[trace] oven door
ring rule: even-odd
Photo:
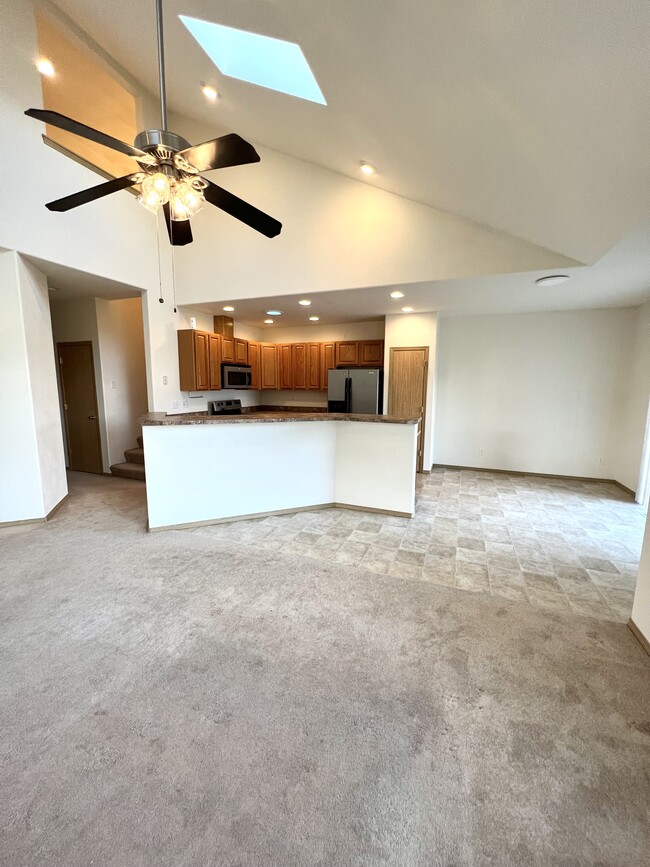
[[[241,366],[232,366],[224,365],[222,369],[222,388],[227,389],[251,389],[251,372],[250,368]]]

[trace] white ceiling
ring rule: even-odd
[[[232,129],[253,141],[356,178],[361,158],[376,164],[380,172],[369,181],[384,189],[495,228],[591,264],[648,216],[650,115],[650,3],[646,0],[576,0],[492,0],[405,0],[378,3],[373,0],[328,0],[326,4],[291,0],[165,0],[169,100],[173,110],[213,125],[215,134]],[[178,19],[179,12],[300,43],[328,101],[326,108],[221,76]],[[58,5],[148,90],[157,91],[154,1],[58,0]],[[224,96],[216,106],[205,101],[198,87],[200,80],[211,81]]]
[[[193,308],[214,314],[223,314],[223,305],[232,304],[236,311],[227,314],[244,323],[264,328],[309,325],[308,316],[317,314],[321,320],[315,326],[379,318],[389,313],[399,313],[402,306],[412,306],[415,312],[437,311],[460,314],[507,313],[639,305],[650,297],[650,219],[636,231],[623,240],[594,266],[569,269],[563,272],[570,275],[569,281],[554,287],[540,287],[535,284],[536,277],[545,276],[549,272],[534,272],[411,284],[403,286],[372,287],[316,293],[312,295],[289,295],[251,299],[230,299],[211,304],[195,304]],[[280,309],[283,315],[276,318],[273,326],[264,326],[265,310]],[[394,288],[404,292],[404,298],[395,301],[389,297]],[[312,300],[311,308],[303,308],[297,303],[301,297]]]

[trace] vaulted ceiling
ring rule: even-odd
[[[329,0],[325,3],[283,0],[164,0],[170,108],[209,125],[216,132],[233,129],[252,141],[358,179],[359,159],[373,162],[379,170],[367,183],[508,233],[591,264],[640,224],[649,212],[650,153],[650,4],[645,0],[496,0],[480,3],[475,0]],[[320,106],[222,76],[178,20],[184,14],[300,43],[329,105]],[[57,5],[149,91],[157,91],[154,1],[57,0]],[[198,88],[201,80],[214,84],[223,97],[215,105],[206,101]]]

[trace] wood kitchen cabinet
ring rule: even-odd
[[[291,345],[291,359],[292,389],[307,389],[307,347],[305,343],[295,343]]]
[[[320,343],[309,343],[307,346],[307,373],[306,388],[312,390],[319,390],[325,386],[322,385],[321,372],[321,366]]]
[[[291,390],[293,387],[292,352],[292,344],[278,344],[279,388],[283,390]]]
[[[209,341],[210,333],[191,329],[184,329],[177,332],[179,359],[179,370],[180,390],[185,391],[207,391],[210,387]]]
[[[235,338],[221,334],[220,341],[221,339],[221,358],[222,362],[234,364],[236,359],[235,352]]]
[[[239,338],[235,338],[234,343],[235,363],[244,365],[248,364],[248,341]]]
[[[328,383],[328,370],[336,368],[335,351],[335,345],[334,341],[329,343],[320,343],[320,355],[321,359],[320,368],[320,376],[321,386],[323,389],[327,389]]]
[[[359,341],[358,352],[358,364],[365,366],[383,366],[384,358],[384,341],[380,340],[365,340]]]
[[[259,347],[260,351],[260,388],[272,390],[279,388],[278,344],[261,343]]]
[[[209,334],[209,390],[221,390],[221,337],[217,334]]]
[[[335,343],[335,358],[336,366],[357,366],[359,362],[359,341],[344,341]]]
[[[250,341],[248,343],[248,363],[251,368],[251,389],[261,389],[260,348],[260,344],[256,342]]]

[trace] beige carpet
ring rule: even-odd
[[[257,553],[196,532],[145,533],[144,487],[135,481],[76,476],[70,500],[50,524],[0,531],[0,759],[2,771],[0,865],[129,865],[396,865],[637,865],[648,863],[650,836],[650,661],[625,626],[408,579],[271,551]]]

